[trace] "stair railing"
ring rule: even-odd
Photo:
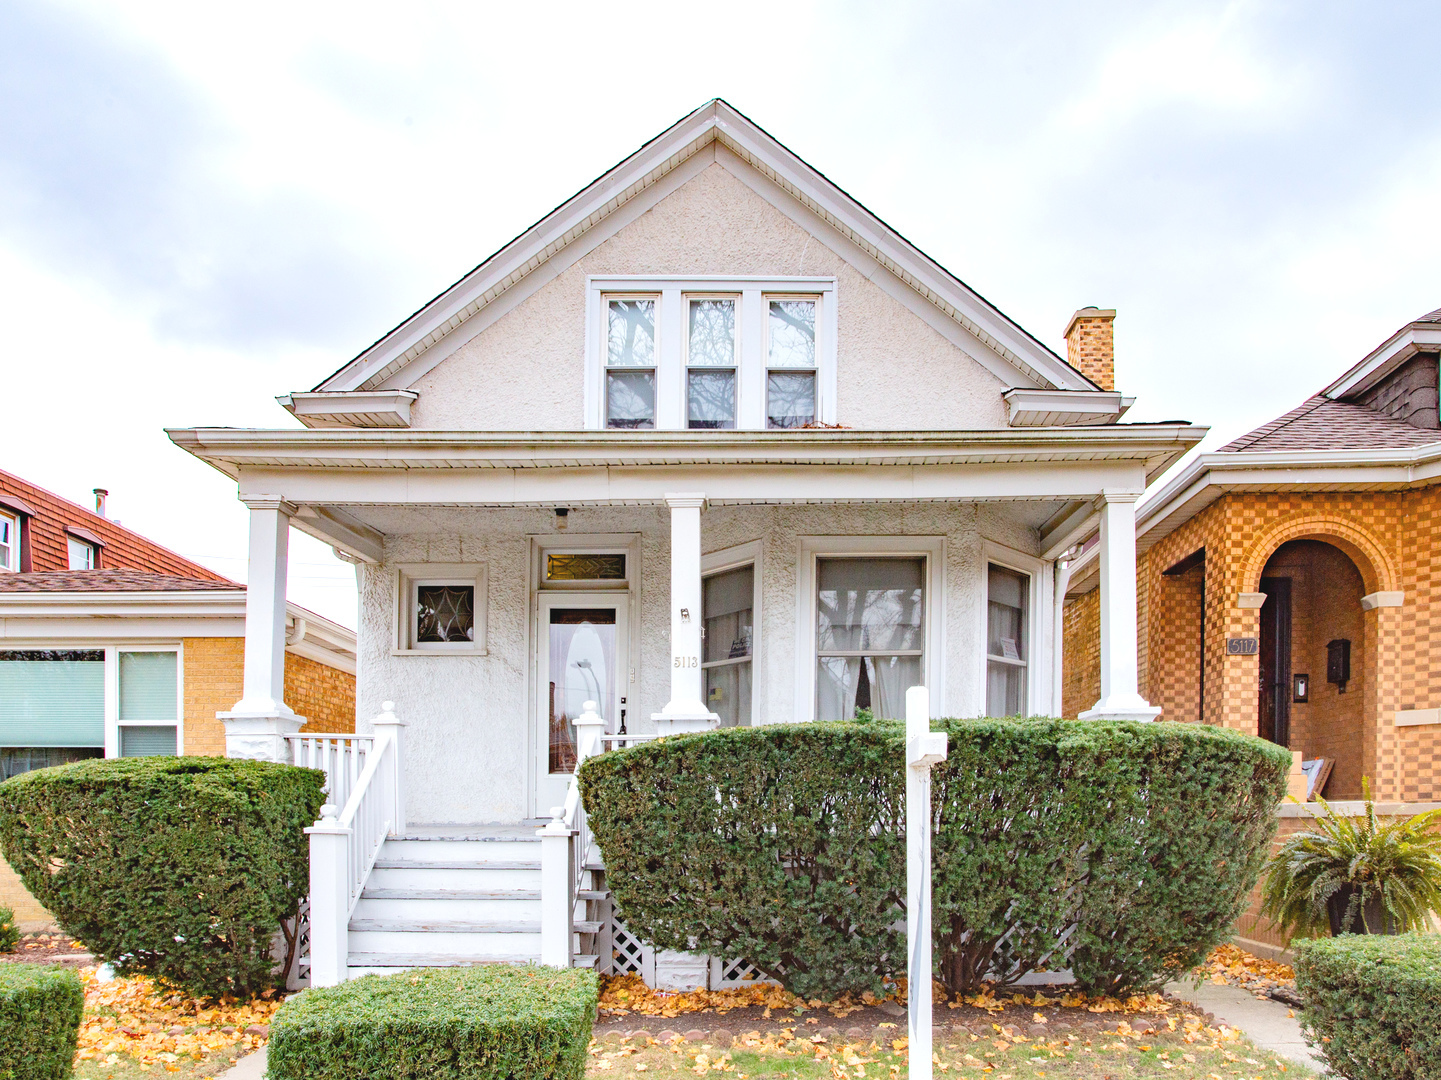
[[[552,820],[537,831],[541,841],[541,963],[549,966],[569,968],[573,962],[574,912],[577,895],[585,873],[591,842],[587,819],[580,794],[579,773],[585,760],[604,751],[604,719],[598,714],[596,701],[586,701],[581,716],[574,721],[576,732],[576,766],[569,780],[564,805],[551,808]]]
[[[404,724],[395,717],[393,702],[384,702],[381,713],[372,723],[376,734],[343,805],[328,801],[321,809],[321,820],[305,831],[310,837],[310,974],[312,986],[336,985],[348,979],[348,922],[386,838],[403,833],[405,826],[401,730]]]
[[[375,737],[371,735],[342,734],[284,735],[290,749],[290,760],[297,766],[319,769],[325,773],[327,778],[325,789],[328,802],[343,808],[365,766],[366,758],[372,751]]]

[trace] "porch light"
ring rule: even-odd
[[[556,522],[555,522],[557,530],[566,530],[568,523],[569,508],[558,507],[554,510]]]

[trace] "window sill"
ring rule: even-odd
[[[390,656],[452,657],[460,656],[465,657],[484,656],[488,655],[488,648],[478,647],[447,649],[410,649],[394,648],[390,650]]]

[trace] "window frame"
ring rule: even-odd
[[[654,290],[635,291],[607,291],[600,296],[599,329],[601,339],[599,343],[600,378],[600,427],[605,430],[654,430],[660,428],[660,373],[663,351],[662,294]],[[609,365],[609,306],[611,301],[630,301],[651,299],[655,304],[654,343],[655,363],[653,367]],[[607,377],[611,371],[639,374],[648,372],[652,375],[655,411],[652,428],[611,428],[608,423],[609,418]]]
[[[702,594],[704,598],[704,578],[729,571],[749,567],[753,570],[752,625],[752,653],[750,657],[752,686],[750,716],[745,726],[758,726],[758,699],[764,690],[763,673],[763,659],[765,651],[762,646],[764,631],[762,607],[764,545],[760,539],[701,555]],[[728,661],[710,662],[709,667],[720,666]],[[702,625],[704,625],[704,603],[702,599]],[[703,671],[709,665],[702,663]]]
[[[66,536],[67,546],[67,569],[72,570],[90,570],[97,569],[99,562],[97,546],[93,543],[67,532]],[[75,550],[82,547],[89,555],[89,565],[77,568],[74,564]]]
[[[740,430],[740,390],[743,295],[735,293],[705,293],[687,292],[682,294],[683,311],[682,330],[684,335],[682,362],[684,370],[685,396],[685,425],[687,430]],[[708,301],[730,301],[734,306],[735,319],[731,366],[693,364],[691,358],[691,313],[694,303]],[[690,380],[695,371],[708,372],[730,372],[732,376],[732,405],[733,423],[730,428],[697,428],[691,426],[690,409]]]
[[[762,294],[761,322],[763,326],[761,346],[761,358],[764,369],[762,412],[763,424],[766,430],[800,430],[770,425],[769,392],[769,380],[772,373],[790,374],[811,373],[813,381],[815,415],[813,422],[828,422],[821,416],[821,321],[824,308],[821,295],[804,293],[788,294],[768,292]],[[787,367],[772,367],[770,360],[771,330],[770,304],[774,300],[814,301],[816,305],[815,322],[816,340],[815,344],[816,362],[811,368]]]
[[[815,721],[817,710],[817,667],[819,660],[817,616],[818,594],[818,561],[823,558],[923,558],[923,628],[922,671],[934,713],[945,708],[946,537],[942,535],[887,536],[806,536],[798,539],[797,578],[797,636],[796,699],[792,711],[796,722]]]
[[[183,641],[109,645],[105,645],[105,758],[117,758],[121,756],[120,727],[174,727],[176,731],[176,756],[185,756],[184,732],[185,724],[184,656]],[[170,721],[120,720],[120,656],[121,652],[172,652],[176,654],[176,720]]]
[[[816,409],[818,423],[836,423],[837,279],[833,277],[588,275],[587,283],[584,413],[587,430],[621,430],[606,427],[607,303],[611,299],[657,298],[657,346],[655,430],[767,430],[767,315],[769,299],[816,299]],[[690,429],[688,425],[688,300],[734,298],[737,302],[736,424],[734,429]]]
[[[391,656],[483,656],[488,654],[487,636],[488,582],[487,566],[483,563],[404,563],[396,565],[394,575],[394,637]],[[474,638],[468,642],[419,642],[415,640],[418,589],[424,586],[469,586],[473,588]]]
[[[19,572],[22,564],[21,552],[22,534],[21,515],[5,509],[0,509],[0,518],[11,526],[11,537],[8,556],[0,565],[0,572]]]
[[[1027,632],[1030,648],[1027,660],[1026,697],[1026,715],[1054,715],[1050,674],[1052,652],[1053,620],[1050,616],[1054,586],[1052,564],[1033,556],[991,541],[983,541],[978,588],[980,599],[977,623],[977,699],[972,713],[977,716],[986,716],[988,712],[987,689],[988,648],[989,566],[993,564],[1029,578]]]

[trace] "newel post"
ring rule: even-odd
[[[321,820],[304,831],[310,836],[310,978],[312,986],[335,986],[348,978],[347,924],[349,912],[349,891],[346,873],[347,851],[352,830],[341,825],[338,819],[340,808],[328,803],[321,808]]]
[[[577,763],[581,762],[602,752],[601,737],[604,733],[605,720],[599,715],[597,702],[587,700],[583,705],[582,714],[573,721],[576,731]]]
[[[565,823],[565,806],[552,807],[552,820],[538,831],[541,843],[541,964],[561,968],[570,968],[575,899],[572,891],[575,878],[572,863],[572,831]]]
[[[932,1023],[931,848],[931,767],[947,758],[947,734],[930,732],[929,698],[927,688],[917,685],[906,690],[906,761],[907,911],[908,952],[908,1058],[910,1080],[932,1080]]]
[[[384,753],[387,743],[393,745],[390,759],[391,781],[394,803],[391,815],[391,835],[404,835],[406,827],[403,742],[402,736],[405,723],[396,717],[394,702],[385,700],[382,704],[382,713],[371,722],[377,736],[375,748],[376,753]]]

